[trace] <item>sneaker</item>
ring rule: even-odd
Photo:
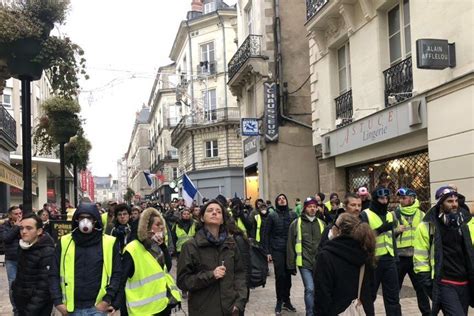
[[[276,316],[280,316],[282,311],[282,302],[277,302],[275,309],[275,314]]]
[[[288,311],[292,312],[296,312],[296,308],[290,303],[292,302],[285,302],[284,304],[283,302],[282,308]]]

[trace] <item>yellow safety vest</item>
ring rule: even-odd
[[[324,204],[330,213],[332,210],[332,206],[331,201],[328,201],[324,203]]]
[[[107,212],[102,214],[101,215],[101,219],[103,228],[102,233],[105,234],[105,232],[108,222],[108,214]]]
[[[172,277],[167,272],[145,248],[141,242],[134,240],[125,247],[124,251],[129,253],[134,263],[134,273],[132,278],[128,278],[125,287],[125,292],[127,308],[129,315],[153,315],[161,312],[169,305],[169,299],[167,295],[168,290],[177,302],[181,302],[181,295]]]
[[[413,220],[412,220],[411,224],[408,222],[403,214],[401,214],[401,220],[400,224],[404,225],[406,230],[399,235],[396,239],[397,243],[397,248],[404,248],[413,247],[414,237],[414,233],[416,229],[421,222],[424,216],[424,214],[421,210],[417,210],[413,216]]]
[[[176,247],[177,252],[181,252],[182,246],[186,241],[192,238],[195,234],[195,224],[194,221],[189,229],[188,233],[183,229],[176,224],[175,229],[177,238]]]
[[[393,234],[392,230],[390,230],[378,235],[376,238],[376,245],[375,256],[382,256],[388,253],[392,256],[394,256],[393,241]],[[374,212],[369,209],[363,210],[367,213],[370,228],[374,231],[384,224],[383,223],[382,219]],[[390,223],[394,221],[393,216],[391,212],[387,212],[386,221]]]
[[[299,268],[303,266],[302,245],[302,220],[300,216],[297,220],[297,224],[296,229],[297,230],[296,235],[297,236],[295,246],[296,260],[296,264]],[[319,224],[321,235],[324,230],[325,226],[324,222],[322,221],[318,218],[316,218]]]
[[[74,299],[75,283],[75,243],[70,233],[60,238],[61,246],[60,271],[60,280],[63,299],[63,304],[65,304],[68,312],[73,312],[75,309]],[[113,261],[113,249],[116,239],[115,237],[104,235],[102,237],[103,259],[103,263],[101,285],[96,300],[96,304],[100,302],[106,294],[106,288],[109,283],[110,277],[112,273]]]
[[[245,235],[247,235],[247,230],[243,222],[239,217],[236,222],[238,228],[242,230]],[[233,217],[233,214],[231,210],[229,210],[230,217]]]
[[[260,214],[257,215],[255,215],[256,225],[257,223],[256,232],[256,241],[259,242],[260,242],[261,238],[261,231],[260,233],[262,221],[261,216]]]

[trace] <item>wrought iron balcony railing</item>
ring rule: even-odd
[[[384,76],[385,84],[385,106],[388,107],[412,97],[413,83],[412,60],[411,56],[401,61],[383,72]]]
[[[309,20],[314,16],[323,8],[325,4],[329,2],[329,0],[306,0],[306,16],[307,20]]]
[[[252,57],[262,57],[261,45],[262,37],[261,35],[249,35],[244,41],[232,58],[228,64],[228,68],[229,80],[231,80],[237,73],[248,59]]]
[[[336,107],[336,119],[341,121],[340,122],[340,123],[336,125],[336,129],[344,126],[352,122],[353,120],[353,113],[352,94],[352,90],[349,90],[341,95],[335,99]]]
[[[1,132],[9,138],[10,142],[16,144],[16,122],[14,119],[3,106],[0,102],[0,132]]]

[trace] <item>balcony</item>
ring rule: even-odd
[[[229,78],[228,85],[233,86],[238,85],[240,81],[244,80],[245,75],[250,72],[258,72],[264,76],[268,75],[268,66],[266,62],[267,57],[262,55],[262,35],[249,35],[240,46],[228,64],[228,74]]]
[[[223,108],[215,109],[210,111],[206,111],[193,115],[184,115],[171,134],[172,146],[175,147],[181,138],[187,130],[192,129],[202,128],[214,126],[219,125],[224,125],[227,123],[239,123],[240,119],[240,112],[238,107],[232,107],[228,108]]]
[[[0,103],[0,146],[8,150],[8,151],[12,151],[16,150],[17,146],[16,139],[16,121]]]
[[[353,113],[352,94],[352,90],[349,90],[341,95],[335,99],[336,107],[336,128],[339,128],[349,124],[353,121]]]
[[[306,18],[308,22],[313,16],[314,16],[323,8],[325,4],[329,2],[329,0],[306,0]]]
[[[408,58],[401,61],[383,72],[384,76],[385,86],[385,107],[389,107],[393,105],[401,102],[412,97],[413,83],[412,60],[411,56]]]

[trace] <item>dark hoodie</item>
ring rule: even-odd
[[[263,243],[265,250],[268,254],[272,254],[273,251],[283,252],[286,253],[287,242],[288,238],[288,232],[290,224],[297,218],[297,214],[293,211],[289,209],[288,204],[285,206],[278,206],[278,197],[284,196],[288,203],[287,197],[283,194],[279,194],[275,200],[275,211],[270,213],[267,220],[264,231],[263,238]]]
[[[368,263],[368,255],[361,247],[360,243],[352,238],[347,236],[341,236],[329,241],[328,241],[324,247],[318,255],[314,271],[315,295],[315,304],[314,309],[315,315],[331,316],[340,314],[348,307],[356,297],[357,299],[360,268],[364,264],[366,264],[361,293],[361,299],[366,315],[374,315],[374,303],[372,299],[373,275],[373,267]]]
[[[100,288],[102,276],[103,262],[102,235],[102,222],[99,213],[95,204],[81,204],[73,215],[72,226],[72,237],[76,245],[75,256],[74,304],[76,309],[89,308],[95,306],[95,302]],[[117,293],[120,283],[121,267],[120,250],[118,242],[114,243],[113,258],[113,264],[109,283],[107,287],[106,294],[101,300],[105,301],[110,304]],[[56,248],[55,258],[50,270],[50,289],[52,294],[52,298],[55,306],[62,304],[62,297],[59,274],[60,274],[61,243],[59,241]],[[78,216],[85,213],[90,215],[96,220],[93,232],[89,234],[82,233],[78,228]]]

